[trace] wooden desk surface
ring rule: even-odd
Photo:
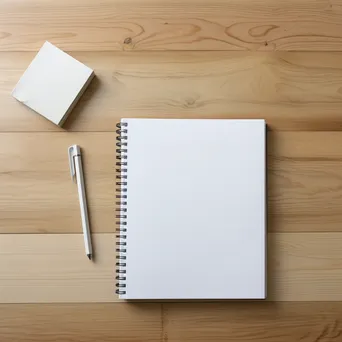
[[[342,0],[265,0],[261,1],[193,0],[60,0],[0,0],[0,341],[61,341],[66,342],[119,341],[268,341],[277,342],[300,341],[342,341],[342,15]],[[268,238],[269,300],[264,302],[164,303],[121,303],[114,295],[114,201],[115,125],[121,117],[208,118],[264,118],[268,121],[269,233]],[[52,42],[95,70],[97,76],[61,130],[14,100],[10,95],[11,90],[45,40]],[[70,180],[66,148],[75,142],[84,147],[84,164],[92,226],[97,257],[93,265],[84,257],[76,188]]]

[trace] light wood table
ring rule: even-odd
[[[277,342],[300,341],[307,342],[342,341],[342,4],[342,0],[325,1],[303,0],[276,1],[228,0],[102,0],[0,0],[0,341],[61,341],[65,342],[154,341],[172,342],[203,341],[268,341]],[[269,219],[268,250],[269,300],[262,302],[122,303],[114,296],[115,164],[115,125],[121,117],[204,118],[265,118],[269,124],[268,143]],[[95,70],[97,76],[61,130],[10,97],[11,90],[45,40],[49,40]],[[67,147],[75,142],[84,148],[84,165],[96,257],[95,263],[90,263],[84,255],[77,192],[69,176]]]

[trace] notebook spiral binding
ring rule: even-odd
[[[116,223],[118,226],[116,238],[120,240],[116,242],[116,253],[117,251],[116,260],[117,258],[116,267],[116,281],[117,279],[116,288],[116,294],[121,295],[126,294],[126,265],[127,241],[126,243],[127,235],[127,129],[128,123],[122,122],[116,125],[118,129],[116,131],[117,135],[116,140],[117,140],[116,145],[117,146],[116,153],[116,171],[118,174],[116,177],[116,199],[119,199],[116,203],[117,207],[116,212],[116,219],[119,219]]]

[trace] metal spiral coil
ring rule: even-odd
[[[116,125],[118,129],[116,131],[117,135],[116,142],[117,149],[116,150],[116,172],[120,173],[116,177],[116,199],[119,199],[116,203],[117,207],[116,212],[116,219],[118,219],[116,223],[118,226],[116,238],[119,239],[116,243],[117,260],[116,265],[116,281],[117,279],[116,288],[117,286],[116,292],[118,295],[122,295],[126,294],[126,265],[127,241],[126,243],[127,235],[127,169],[127,129],[128,123],[123,122]]]

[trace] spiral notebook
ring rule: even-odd
[[[117,177],[118,191],[116,195],[118,203],[117,214],[119,226],[116,244],[117,261],[116,278],[117,292],[122,299],[261,299],[266,298],[266,138],[266,125],[264,120],[201,120],[169,119],[122,119],[117,132],[117,164],[119,173]]]

